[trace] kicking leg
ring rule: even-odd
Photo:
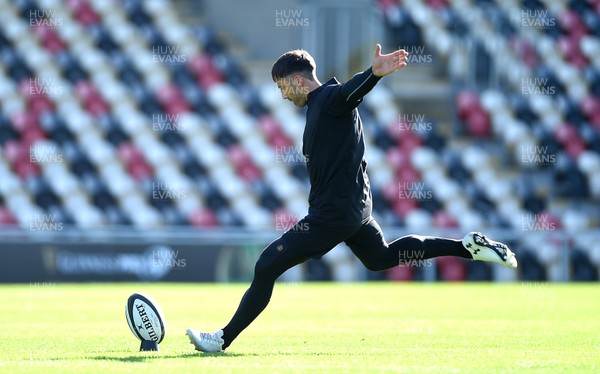
[[[368,269],[375,271],[385,270],[400,264],[404,261],[421,260],[443,256],[455,256],[475,260],[496,262],[511,268],[517,268],[517,261],[515,255],[505,244],[488,239],[480,233],[473,232],[469,233],[461,240],[429,236],[409,235],[400,238],[388,244],[385,240],[381,229],[373,218],[361,227],[359,231],[346,242],[353,252]]]
[[[462,240],[463,245],[471,254],[474,260],[496,262],[508,267],[517,268],[518,265],[517,260],[513,252],[503,243],[491,240],[478,232],[470,232]]]
[[[372,219],[361,227],[357,233],[345,242],[353,252],[369,270],[378,271],[385,270],[399,265],[403,259],[408,260],[422,260],[442,256],[455,256],[472,259],[472,255],[463,245],[460,240],[437,237],[427,236],[410,235],[404,236],[388,244],[385,240],[382,230],[376,221]]]

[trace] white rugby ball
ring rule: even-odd
[[[165,338],[165,320],[161,309],[158,303],[148,296],[140,293],[134,293],[128,298],[126,306],[126,316],[129,327],[135,336],[142,341],[152,341],[158,344]]]

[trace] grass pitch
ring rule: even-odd
[[[187,327],[212,330],[222,327],[231,317],[247,285],[170,284],[66,284],[40,283],[27,285],[0,285],[1,312],[4,327],[0,337],[0,373],[127,373],[216,372],[282,373],[415,372],[436,373],[553,372],[600,372],[600,284],[549,284],[545,283],[501,284],[421,284],[399,283],[311,284],[278,284],[268,308],[233,344],[224,354],[205,354],[196,352],[184,334]],[[126,299],[132,292],[146,292],[157,300],[165,313],[167,333],[158,353],[139,352],[139,342],[128,329],[124,313]]]

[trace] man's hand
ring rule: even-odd
[[[372,71],[375,76],[382,77],[386,76],[407,65],[407,61],[408,53],[403,49],[397,50],[389,54],[381,55],[381,45],[377,44],[374,55],[374,60],[372,66]]]

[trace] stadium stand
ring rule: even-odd
[[[233,226],[257,230],[292,224],[306,213],[307,177],[300,149],[304,114],[282,101],[274,85],[254,86],[248,79],[242,63],[231,56],[214,31],[204,26],[190,27],[179,21],[175,9],[167,0],[15,0],[0,0],[0,145],[0,225],[29,226],[33,217],[53,220],[82,229],[123,225],[144,229],[174,226],[212,227]],[[454,131],[450,134],[439,131],[432,119],[404,120],[391,90],[379,84],[361,106],[376,216],[382,225],[465,230],[495,228],[527,231],[518,247],[532,279],[551,277],[537,274],[556,263],[557,247],[548,231],[564,228],[573,242],[573,265],[592,268],[582,279],[597,279],[600,265],[600,239],[597,232],[579,236],[581,230],[597,228],[600,218],[600,1],[549,1],[379,0],[389,35],[407,46],[427,45],[438,58],[448,61],[448,78],[456,89]],[[452,280],[471,278],[463,261],[450,259],[438,262],[440,278]],[[465,47],[465,40],[474,56],[473,72],[467,71],[452,51]],[[396,269],[388,275],[395,279],[413,279],[413,269]],[[470,274],[479,272],[477,264],[468,266]]]
[[[597,229],[600,216],[598,181],[600,161],[598,117],[600,113],[599,89],[600,47],[598,28],[600,20],[599,3],[594,1],[411,1],[378,1],[390,31],[397,45],[427,45],[441,58],[449,60],[448,74],[456,91],[456,135],[470,140],[459,152],[451,147],[433,148],[442,152],[412,153],[421,172],[431,171],[431,164],[443,165],[440,177],[435,177],[434,194],[442,200],[443,208],[455,221],[451,223],[467,227],[473,224],[522,230],[526,232],[521,243],[522,255],[528,260],[530,256],[548,266],[557,260],[551,236],[539,233],[561,228],[569,233],[575,248],[573,254],[582,263],[597,263],[597,234],[579,235],[580,230]],[[474,62],[472,72],[465,71],[465,64],[451,62],[465,42],[469,43]],[[461,190],[465,204],[455,204]],[[452,193],[441,193],[446,188],[453,189]]]

